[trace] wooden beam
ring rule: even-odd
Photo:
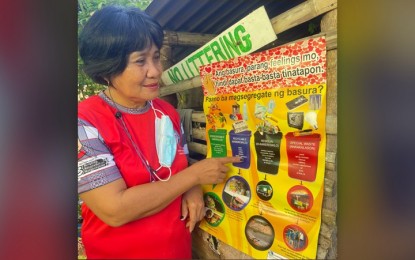
[[[188,145],[189,150],[191,150],[192,151],[206,156],[207,152],[207,147],[206,145],[194,142],[189,142]]]
[[[301,24],[314,18],[333,9],[337,8],[337,0],[308,0],[271,19],[271,23],[276,34],[283,32],[289,29]]]
[[[163,44],[165,44],[171,46],[177,45],[184,46],[202,46],[217,36],[214,34],[206,34],[194,33],[182,32],[164,31],[164,40]]]
[[[181,81],[175,84],[164,86],[160,88],[160,95],[161,97],[167,95],[174,93],[175,93],[199,87],[201,87],[202,83],[201,82],[200,76],[197,76],[193,78],[192,79]]]
[[[197,128],[192,128],[192,135],[193,139],[197,139],[201,140],[206,141],[206,130],[204,127],[203,129]]]
[[[193,122],[204,123],[206,122],[206,116],[203,111],[193,111],[192,116],[192,120]]]

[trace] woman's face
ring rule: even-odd
[[[127,60],[127,65],[124,71],[120,74],[111,78],[111,96],[115,102],[126,107],[132,108],[136,108],[144,106],[146,101],[156,98],[159,94],[159,82],[162,72],[162,68],[159,49],[153,44],[150,47],[142,51],[137,51],[130,54]]]

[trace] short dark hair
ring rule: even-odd
[[[105,78],[109,78],[117,75],[123,72],[127,65],[128,56],[135,51],[141,51],[148,47],[153,43],[160,49],[162,45],[164,36],[162,28],[158,22],[138,8],[117,6],[112,5],[104,7],[93,14],[86,23],[79,37],[79,54],[84,63],[83,70],[91,79],[100,84],[107,85]]]

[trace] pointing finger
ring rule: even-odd
[[[232,157],[225,157],[219,158],[220,161],[224,163],[229,163],[242,162],[243,158],[242,160],[242,157],[236,156]]]

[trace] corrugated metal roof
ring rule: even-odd
[[[264,6],[270,19],[280,14],[305,1],[306,0],[155,0],[147,7],[146,12],[158,21],[164,30],[182,32],[210,34],[218,34],[225,30],[259,7]],[[198,48],[182,47],[175,47],[173,55],[176,62],[185,57]],[[292,29],[290,33],[296,35],[295,37],[306,35],[307,31],[307,27],[304,26]]]
[[[220,33],[247,15],[251,12],[264,5],[269,17],[272,18],[305,1],[303,0],[215,0],[155,0],[147,7],[146,12],[155,18],[166,30],[213,34]]]

